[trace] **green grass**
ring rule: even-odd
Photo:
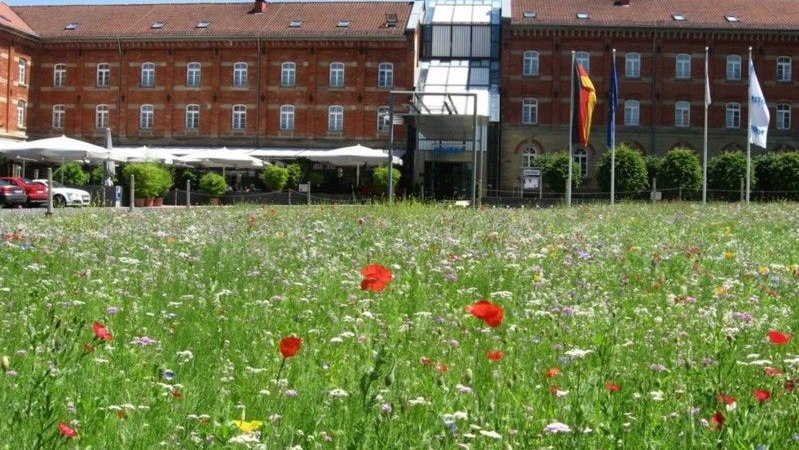
[[[9,357],[9,368],[0,378],[0,448],[57,448],[134,449],[171,448],[357,449],[718,448],[799,448],[799,393],[784,389],[786,381],[799,378],[797,341],[775,346],[766,337],[771,329],[792,335],[799,326],[796,304],[799,294],[799,208],[794,204],[751,205],[636,204],[531,210],[438,208],[413,204],[369,207],[201,208],[122,214],[93,209],[57,216],[0,215],[0,354]],[[382,293],[360,290],[361,269],[370,262],[389,266],[395,278]],[[506,315],[500,327],[489,328],[465,309],[482,298],[502,306]],[[303,347],[276,378],[282,360],[277,343],[289,334],[303,338]],[[92,322],[101,322],[114,337],[109,341],[94,339]],[[232,420],[263,421],[259,431],[245,434]],[[58,434],[60,421],[78,431],[75,439]],[[544,432],[553,421],[567,424],[571,432]],[[707,423],[717,411],[725,416],[721,428]],[[719,393],[735,397],[734,408],[718,400]],[[492,363],[485,355],[499,349],[505,357]],[[755,400],[754,390],[769,391],[767,402]],[[156,342],[144,347],[133,342],[144,335]],[[763,367],[778,368],[784,373],[768,377]],[[575,349],[588,351],[583,357],[567,356]],[[550,378],[544,375],[554,367],[561,373]],[[622,388],[611,393],[608,381]]]

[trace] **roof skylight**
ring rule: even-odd
[[[726,15],[725,18],[728,22],[740,22],[740,20],[738,16],[732,15]]]
[[[198,28],[207,28],[210,26],[211,22],[212,21],[199,21],[196,25],[195,27]]]
[[[165,23],[166,22],[159,21],[155,21],[157,22],[153,22],[151,26],[151,29],[160,29],[164,27]]]
[[[672,14],[672,17],[674,21],[685,21],[686,19],[686,17],[682,14]]]
[[[79,23],[69,22],[64,28],[64,30],[69,30],[69,31],[78,29]]]
[[[536,18],[536,12],[534,11],[529,11],[529,10],[523,12],[523,17],[526,18]]]
[[[578,12],[576,15],[577,18],[581,20],[586,20],[590,18],[589,13],[585,12]]]
[[[300,28],[302,24],[302,21],[300,20],[292,20],[289,25],[292,28]]]
[[[350,25],[350,21],[348,20],[340,20],[337,25],[337,27],[342,28],[348,28]]]

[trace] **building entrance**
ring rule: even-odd
[[[434,161],[425,161],[425,190],[431,198],[439,200],[448,199],[468,199],[471,192],[471,163],[438,162]]]

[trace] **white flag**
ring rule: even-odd
[[[704,103],[706,109],[711,103],[710,86],[708,68],[707,54],[706,53],[705,64],[705,98]]]
[[[749,142],[766,149],[767,134],[770,118],[770,114],[760,86],[755,71],[754,66],[751,59],[749,59],[749,112]]]

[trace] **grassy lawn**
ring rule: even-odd
[[[360,449],[717,448],[732,449],[799,448],[799,339],[790,339],[799,327],[799,209],[797,205],[678,204],[595,206],[533,210],[441,208],[423,205],[199,208],[117,213],[93,209],[57,216],[0,215],[0,354],[4,373],[0,374],[0,448],[154,449],[165,448]],[[389,269],[391,280],[361,274],[370,263]],[[302,339],[299,350],[279,346],[286,336]]]

